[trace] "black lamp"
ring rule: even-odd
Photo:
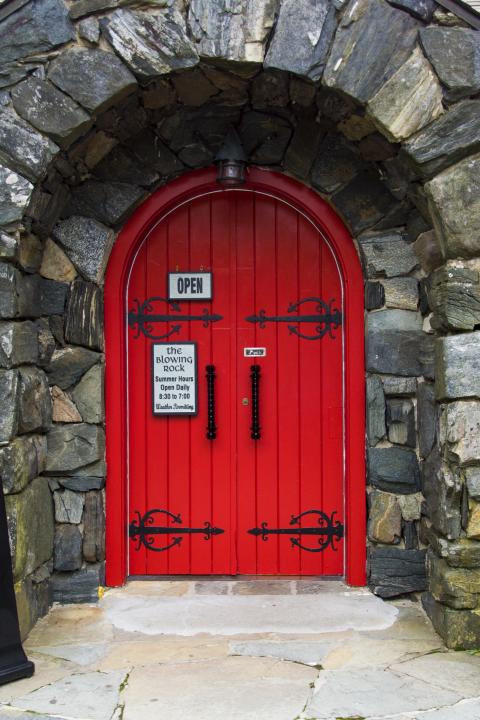
[[[241,185],[245,182],[245,170],[247,162],[246,156],[239,137],[234,128],[230,127],[225,138],[224,142],[217,155],[214,161],[217,166],[217,182],[226,187],[237,187]]]

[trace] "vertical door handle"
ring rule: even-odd
[[[215,423],[215,379],[216,377],[214,365],[206,365],[207,391],[207,410],[208,420],[206,436],[208,440],[212,440],[216,439],[216,435],[217,427]]]
[[[251,383],[251,404],[252,422],[250,430],[251,430],[251,438],[254,440],[258,440],[261,436],[260,432],[259,413],[259,392],[260,370],[260,366],[256,365],[252,365],[250,369],[251,371],[250,375]]]

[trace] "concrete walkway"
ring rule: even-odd
[[[338,582],[257,579],[233,581],[134,581],[124,588],[107,591],[98,606],[57,606],[35,627],[24,647],[37,666],[35,677],[0,687],[0,720],[264,720],[375,720],[480,720],[480,655],[447,651],[415,601],[384,602],[364,590],[350,589]]]

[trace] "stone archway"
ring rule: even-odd
[[[309,184],[337,209],[355,238],[365,266],[367,329],[370,586],[383,597],[426,589],[425,556],[428,545],[429,590],[423,604],[450,646],[478,646],[480,450],[476,444],[479,387],[476,378],[478,338],[478,199],[479,77],[473,57],[479,42],[475,30],[443,24],[455,22],[433,3],[389,3],[379,0],[345,3],[242,0],[234,10],[198,0],[158,9],[146,6],[116,9],[117,3],[76,0],[67,8],[61,0],[42,0],[7,11],[0,27],[0,56],[4,61],[0,138],[1,301],[3,328],[1,452],[19,602],[26,627],[47,609],[52,590],[54,599],[92,599],[103,580],[103,488],[105,483],[102,384],[102,281],[115,233],[135,207],[154,190],[188,169],[210,165],[230,123],[238,128],[251,163],[284,171]],[[445,46],[462,72],[455,74]]]

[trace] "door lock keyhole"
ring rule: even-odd
[[[248,406],[249,404],[249,399],[247,397],[243,397],[245,398],[242,398],[242,405],[244,406]]]

